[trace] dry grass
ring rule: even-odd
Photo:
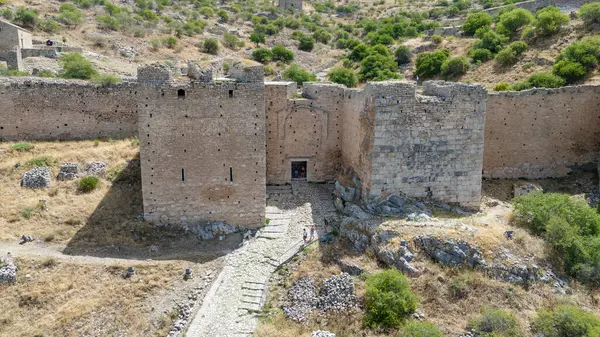
[[[107,141],[36,142],[33,149],[27,153],[11,150],[11,143],[0,143],[0,240],[15,240],[25,233],[43,241],[63,242],[71,240],[77,232],[78,241],[87,241],[100,244],[134,244],[131,233],[133,228],[144,227],[143,223],[135,218],[142,210],[142,202],[140,185],[139,170],[134,168],[123,171],[129,161],[135,159],[139,152],[137,140]],[[78,162],[84,167],[91,161],[101,161],[107,163],[108,169],[107,178],[103,178],[98,188],[89,193],[78,193],[76,181],[56,181],[60,163],[67,162]],[[29,159],[44,156],[54,159],[51,168],[53,179],[51,187],[46,189],[33,190],[20,187],[21,176],[32,167],[25,164]],[[45,208],[39,200],[48,200]],[[23,165],[15,169],[15,163]],[[117,177],[117,181],[109,181],[113,177]]]
[[[171,261],[167,263],[135,263],[137,275],[129,279],[121,277],[128,265],[122,264],[98,265],[79,265],[51,260],[16,259],[19,270],[19,282],[12,286],[0,286],[0,300],[2,307],[0,314],[0,336],[113,336],[117,335],[138,336],[165,336],[171,323],[168,313],[173,306],[172,302],[162,303],[156,299],[165,296],[165,291],[182,288],[182,270],[190,264],[179,261]]]

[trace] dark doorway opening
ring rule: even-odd
[[[292,175],[292,179],[297,180],[306,180],[307,165],[307,161],[292,161],[291,163]]]

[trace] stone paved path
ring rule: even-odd
[[[203,304],[194,317],[186,333],[187,337],[209,337],[248,336],[252,334],[258,323],[257,313],[261,311],[265,300],[268,281],[271,275],[279,265],[292,257],[303,247],[302,228],[309,230],[313,223],[321,229],[324,217],[337,217],[331,195],[333,184],[318,184],[296,183],[290,187],[268,188],[269,198],[267,202],[266,216],[270,221],[257,238],[250,240],[243,246],[226,257],[224,268],[209,290]]]

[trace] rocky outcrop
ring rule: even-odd
[[[218,238],[223,235],[226,235],[238,232],[239,228],[231,224],[224,222],[217,222],[209,224],[203,224],[185,225],[185,230],[197,235],[199,239],[205,240],[209,240],[213,239]]]
[[[435,261],[446,266],[467,266],[471,267],[486,266],[486,262],[480,249],[466,242],[462,241],[455,242],[454,240],[449,238],[443,239],[431,236],[416,236],[412,240],[418,248],[426,255]]]

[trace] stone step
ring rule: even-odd
[[[256,297],[261,298],[263,294],[263,291],[261,290],[247,289],[243,289],[242,292],[242,296],[247,297]]]
[[[249,312],[260,312],[262,308],[259,304],[247,303],[240,303],[242,304],[238,307],[241,309],[247,310]]]
[[[286,214],[276,213],[267,213],[264,217],[270,219],[270,221],[277,220],[291,220],[290,216]]]
[[[283,237],[283,234],[285,233],[262,233],[262,231],[259,237],[259,238],[270,239],[268,240],[277,239]]]

